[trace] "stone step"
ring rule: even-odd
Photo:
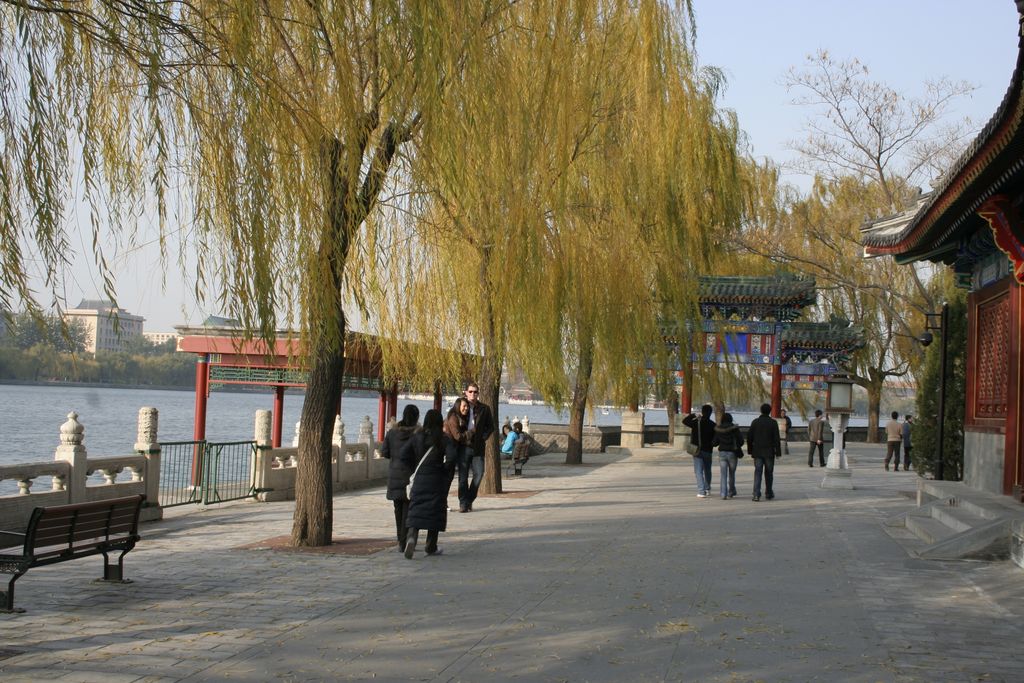
[[[1024,508],[1009,497],[972,489],[959,482],[950,482],[921,479],[918,484],[923,504],[929,501],[938,501],[961,508],[973,514],[990,520],[1005,517],[1008,513],[1018,517]]]
[[[931,545],[945,540],[957,534],[957,531],[929,514],[916,513],[907,514],[905,521],[906,528],[927,544]]]
[[[932,517],[957,532],[962,532],[982,526],[992,521],[992,518],[978,515],[976,509],[972,510],[970,506],[953,506],[940,503],[935,503],[928,507]]]

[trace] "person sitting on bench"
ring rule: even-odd
[[[510,459],[513,457],[513,452],[515,443],[520,437],[522,426],[521,422],[517,422],[510,429],[507,425],[503,428],[504,440],[501,447],[501,454],[503,458]],[[515,428],[518,424],[518,430]]]

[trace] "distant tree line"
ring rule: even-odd
[[[76,320],[65,322],[57,315],[47,315],[37,319],[26,312],[8,316],[0,333],[0,380],[89,382],[126,385],[191,386],[194,380],[195,365],[191,354],[176,354],[174,340],[155,345],[140,335],[127,338],[123,352],[100,351],[93,357],[85,352],[88,334],[84,324]]]

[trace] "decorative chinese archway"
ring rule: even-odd
[[[837,317],[828,322],[796,322],[805,307],[816,305],[816,287],[814,278],[783,274],[768,277],[701,277],[699,303],[703,319],[700,331],[696,333],[688,368],[682,368],[682,360],[676,370],[676,384],[681,386],[681,408],[684,413],[692,411],[692,386],[685,382],[685,377],[692,375],[694,363],[727,363],[761,366],[772,373],[771,395],[772,415],[778,417],[781,410],[782,390],[825,390],[829,377],[845,364],[853,352],[864,345],[863,328]],[[666,342],[679,348],[678,330],[667,330]]]

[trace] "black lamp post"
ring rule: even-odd
[[[919,339],[923,346],[928,346],[933,340],[932,330],[940,334],[940,375],[939,379],[937,429],[938,449],[935,471],[935,480],[944,480],[944,440],[945,400],[947,365],[948,331],[948,322],[949,308],[948,303],[943,303],[940,313],[926,313],[926,330]]]

